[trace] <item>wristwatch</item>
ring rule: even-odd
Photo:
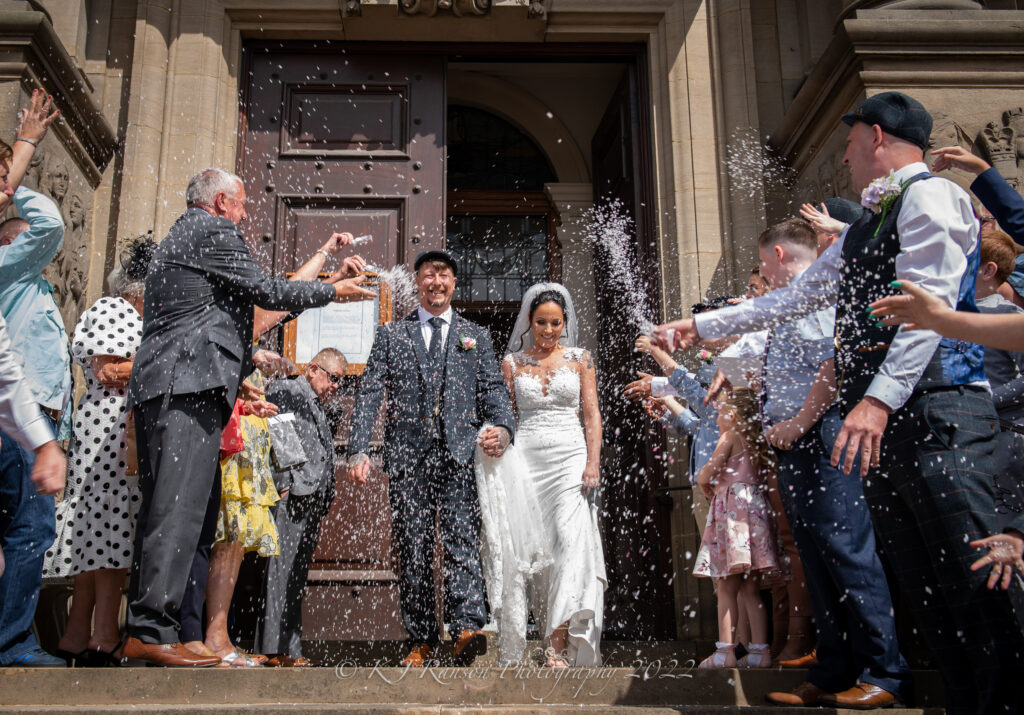
[[[325,259],[329,260],[331,256],[330,255],[327,251],[322,248],[316,251],[316,253],[322,253],[325,258]]]

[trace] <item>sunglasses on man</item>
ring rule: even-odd
[[[320,365],[314,363],[314,367],[315,367],[326,375],[333,385],[340,387],[344,379],[345,375],[343,374],[339,375],[332,373]]]

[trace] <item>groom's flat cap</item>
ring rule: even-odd
[[[432,250],[421,253],[418,255],[414,263],[414,271],[418,271],[422,264],[429,261],[440,261],[445,263],[451,268],[453,275],[457,275],[457,264],[450,254],[443,251]]]
[[[920,102],[901,92],[889,91],[865,99],[853,112],[842,115],[842,121],[851,127],[858,121],[871,125],[879,125],[881,129],[887,133],[916,145],[922,149],[927,148],[933,122],[931,116]]]

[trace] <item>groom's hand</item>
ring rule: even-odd
[[[354,463],[349,464],[346,474],[349,481],[358,484],[366,484],[367,482],[370,470],[370,460],[367,454],[354,455]]]
[[[510,434],[506,428],[498,426],[499,427],[492,427],[482,433],[479,442],[482,449],[488,456],[495,457],[500,457],[506,450],[510,442]]]

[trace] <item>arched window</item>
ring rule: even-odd
[[[554,234],[554,212],[543,191],[544,184],[558,180],[547,158],[531,138],[502,118],[479,109],[451,104],[448,108],[447,139],[447,177],[448,199],[446,241],[447,249],[459,264],[459,278],[454,297],[455,307],[475,321],[488,326],[494,335],[497,351],[503,350],[525,290],[537,282],[561,279],[560,258]]]

